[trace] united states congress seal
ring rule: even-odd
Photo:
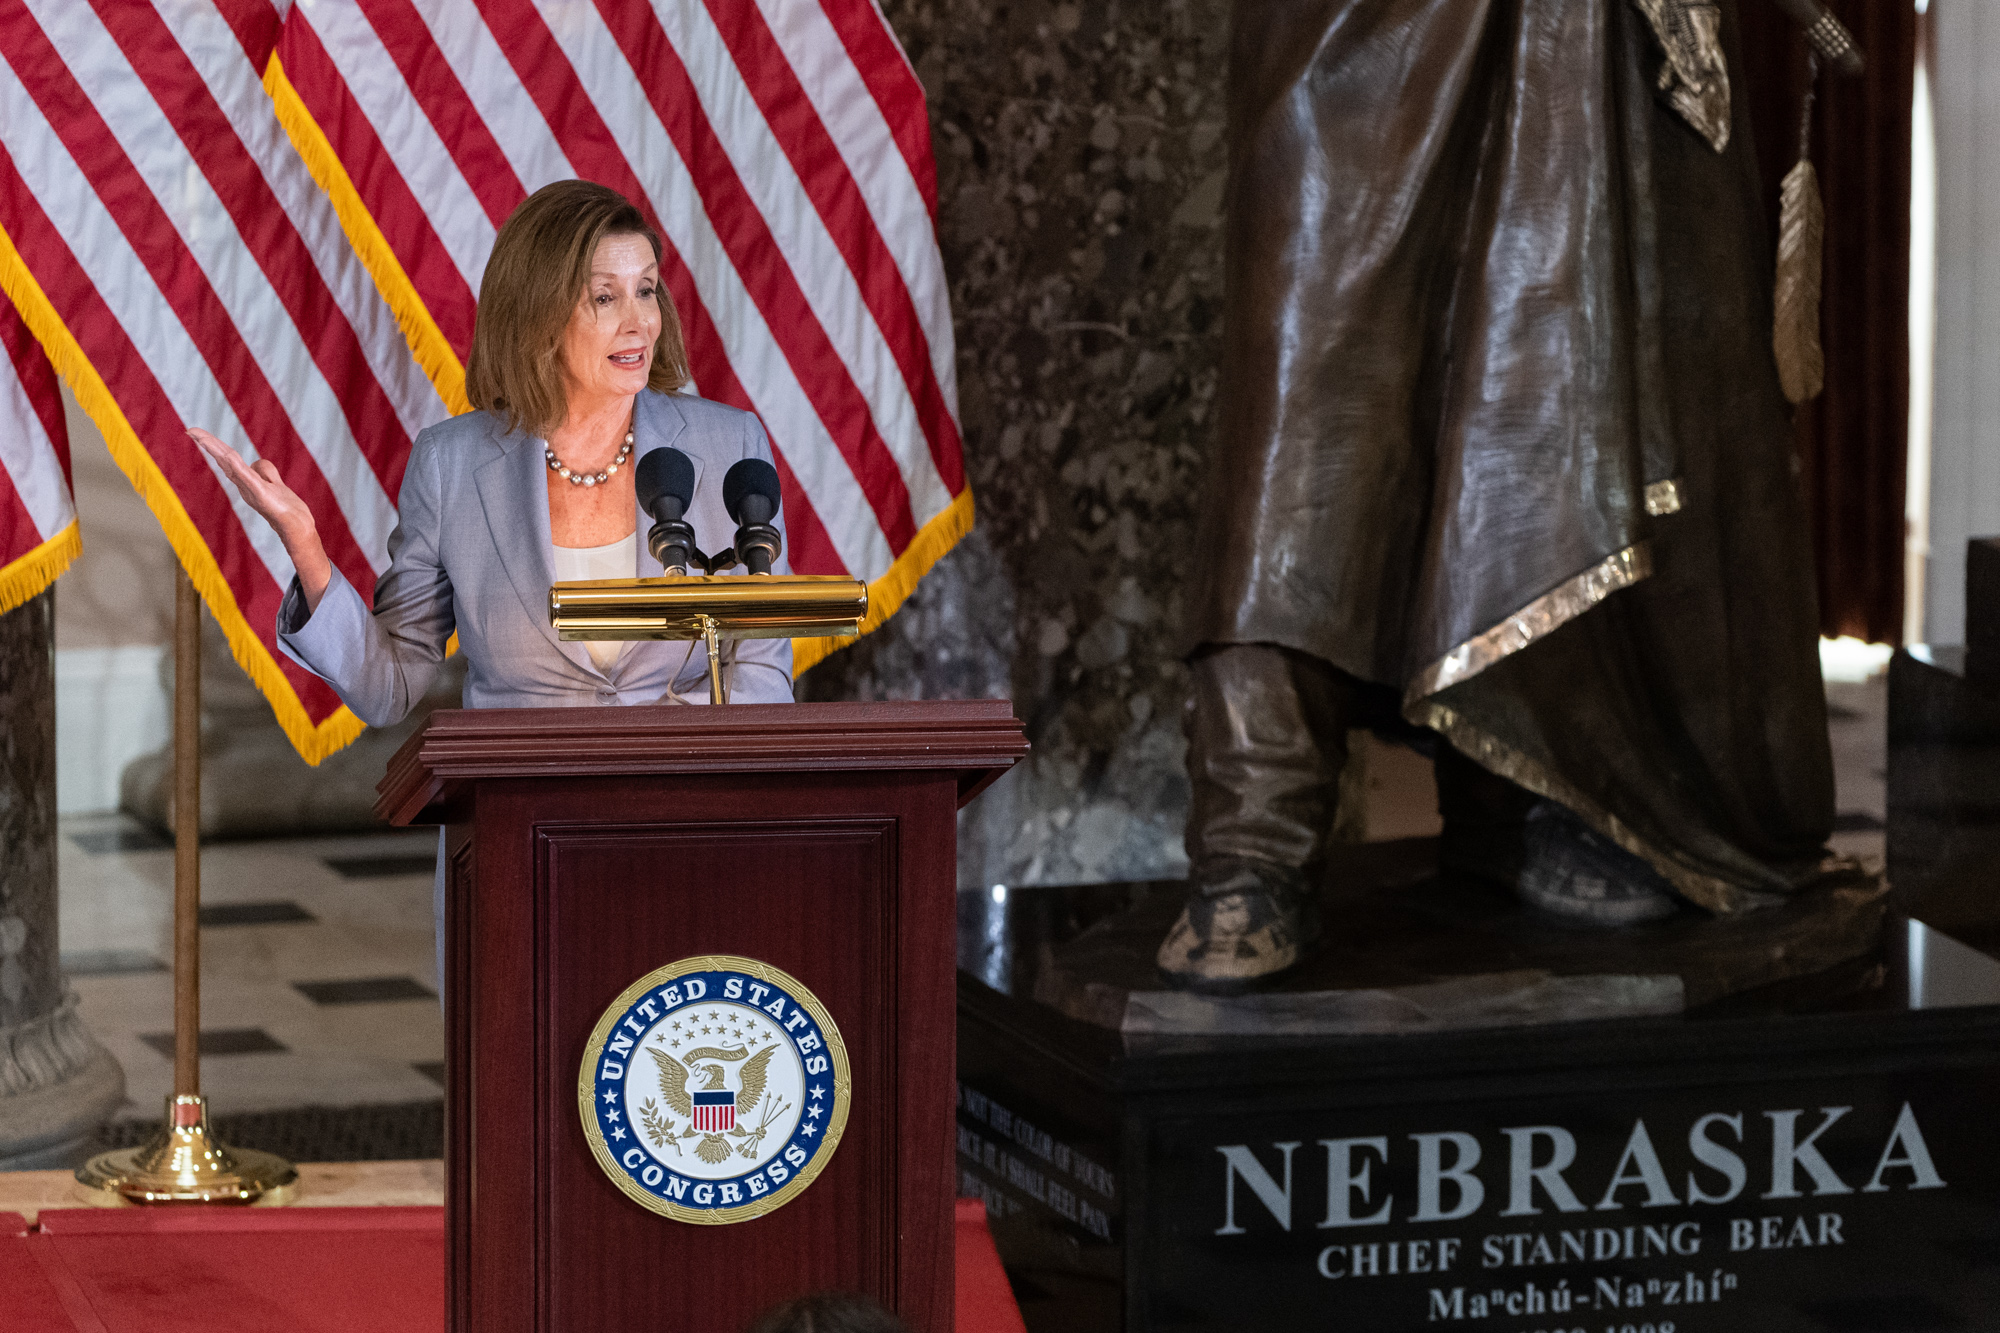
[[[723,1224],[752,1220],[778,1208],[809,1186],[833,1155],[846,1123],[851,1095],[849,1064],[837,1027],[817,998],[786,972],[751,958],[701,955],[670,963],[636,980],[606,1009],[589,1038],[579,1076],[579,1111],[585,1135],[600,1166],[627,1196],[654,1212],[688,1223]]]

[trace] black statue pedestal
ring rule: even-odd
[[[1339,847],[1323,908],[1329,931],[1308,961],[1278,983],[1241,997],[1206,997],[1164,988],[1153,965],[1154,951],[1181,909],[1179,885],[1166,885],[1052,950],[1030,979],[1032,998],[1067,1015],[1138,1037],[1171,1037],[1207,1033],[1331,1035],[1436,1031],[1680,1013],[1728,995],[1809,976],[1822,988],[1864,981],[1881,932],[1889,891],[1873,876],[1831,881],[1770,910],[1718,920],[1691,908],[1666,921],[1619,931],[1582,929],[1552,921],[1484,882],[1438,876],[1433,839],[1407,840]]]
[[[1425,848],[1388,846],[1367,851],[1380,881],[1329,918],[1331,957],[1264,1002],[1162,1002],[1146,963],[1175,903],[1176,884],[1000,891],[962,898],[958,1118],[961,1193],[983,1197],[1031,1333],[1095,1330],[1465,1330],[1469,1333],[1767,1333],[2000,1328],[2000,1159],[1988,1142],[2000,1095],[2000,963],[1912,921],[1881,922],[1880,889],[1848,889],[1821,923],[1736,929],[1705,971],[1691,922],[1653,928],[1655,945],[1535,926],[1474,889],[1422,877]]]
[[[1914,645],[1896,652],[1889,669],[1886,854],[1898,908],[1980,946],[2000,945],[2000,878],[1993,872],[2000,859],[2000,664],[2000,648],[1975,653],[1959,647]]]

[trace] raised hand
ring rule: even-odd
[[[315,610],[331,579],[332,568],[317,534],[316,524],[306,503],[284,483],[276,467],[266,459],[248,465],[239,454],[208,431],[191,427],[186,434],[217,464],[226,479],[234,485],[247,504],[269,523],[284,545],[298,574],[309,610]]]

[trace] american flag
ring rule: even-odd
[[[0,284],[103,432],[117,461],[159,519],[180,560],[300,753],[315,763],[362,729],[327,686],[276,651],[275,612],[293,569],[274,533],[224,486],[183,430],[203,424],[251,459],[269,458],[313,508],[330,557],[365,596],[386,564],[386,547],[411,437],[444,414],[444,404],[410,356],[393,314],[344,236],[333,206],[297,156],[260,81],[279,31],[278,12],[264,1],[0,0]]]
[[[11,610],[43,591],[80,552],[80,540],[71,491],[68,439],[55,371],[11,304],[0,298],[0,612]]]
[[[186,425],[206,425],[249,459],[268,458],[313,509],[330,556],[365,598],[382,570],[410,439],[463,402],[463,373],[480,273],[499,224],[530,190],[580,175],[616,187],[646,210],[667,242],[666,279],[684,322],[697,392],[760,415],[777,449],[794,569],[864,578],[878,624],[973,521],[957,430],[953,335],[933,224],[935,180],[921,87],[872,0],[322,0],[286,7],[263,0],[0,0],[0,284],[98,425],[301,755],[315,763],[362,729],[327,687],[275,649],[274,613],[293,572],[280,544],[183,436]],[[796,645],[799,670],[826,652],[825,640]]]
[[[759,413],[778,453],[793,568],[802,573],[848,573],[871,584],[871,628],[899,605],[919,577],[972,523],[961,453],[948,296],[933,227],[935,181],[922,88],[872,0],[368,0],[316,0],[290,9],[265,81],[282,119],[331,199],[446,402],[464,411],[463,376],[480,276],[498,226],[529,192],[550,181],[579,176],[611,186],[641,205],[668,244],[662,270],[686,331],[695,392]],[[826,642],[794,645],[799,670],[825,653]]]

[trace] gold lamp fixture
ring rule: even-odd
[[[563,641],[702,640],[707,644],[711,703],[727,703],[721,680],[719,642],[723,640],[807,637],[854,637],[868,610],[867,585],[847,576],[750,575],[744,576],[669,575],[657,578],[556,583],[550,588],[550,621]]]

